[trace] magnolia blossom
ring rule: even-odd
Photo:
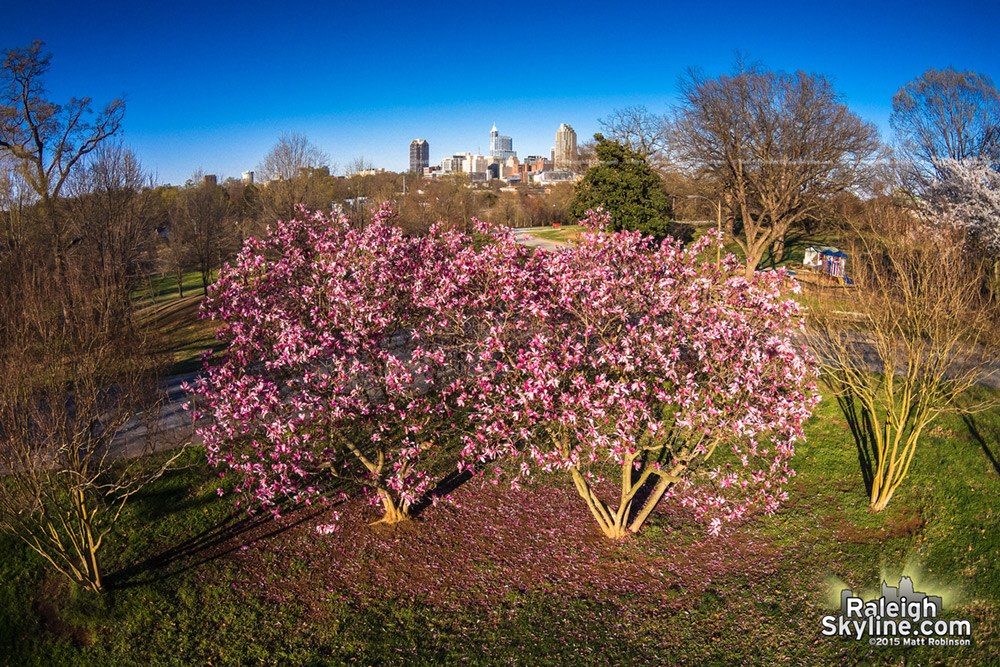
[[[802,326],[797,303],[782,297],[783,273],[760,273],[746,281],[739,261],[731,255],[718,267],[705,250],[720,240],[712,234],[687,248],[671,240],[659,245],[638,233],[605,233],[606,216],[599,211],[588,214],[589,230],[574,247],[558,253],[537,252],[522,266],[520,301],[504,314],[505,330],[493,355],[494,381],[480,387],[473,400],[476,432],[466,437],[465,457],[469,462],[490,459],[518,461],[513,480],[533,469],[568,471],[604,532],[616,538],[641,526],[651,507],[663,496],[683,491],[683,501],[717,533],[722,523],[739,519],[755,508],[773,512],[785,495],[782,488],[793,473],[788,464],[817,397],[813,380],[815,367],[807,353],[791,344],[792,334]],[[610,462],[621,467],[621,499],[608,504],[595,491],[593,470]],[[642,509],[631,505],[644,483],[654,488]],[[704,484],[691,484],[704,466]]]
[[[428,491],[435,481],[425,468],[452,441],[471,400],[469,385],[489,379],[482,360],[490,355],[468,345],[470,338],[486,341],[497,324],[487,311],[518,298],[506,292],[505,275],[528,254],[505,233],[477,223],[477,232],[492,240],[477,249],[471,236],[436,228],[423,238],[406,238],[392,222],[393,213],[385,205],[363,229],[352,228],[346,219],[301,211],[295,219],[280,223],[262,239],[250,239],[232,266],[227,266],[203,305],[203,315],[222,321],[218,335],[230,343],[227,352],[197,383],[199,428],[211,461],[238,474],[237,491],[256,505],[276,512],[282,501],[305,502],[339,493],[345,484],[366,489],[373,503],[382,503],[389,521],[404,519],[409,506]]]
[[[247,245],[207,298],[203,313],[221,321],[220,335],[230,342],[226,353],[198,383],[200,431],[212,462],[238,474],[238,493],[275,512],[282,501],[309,502],[359,486],[384,508],[386,521],[399,521],[437,482],[430,464],[443,457],[448,465],[479,470],[488,465],[513,469],[512,483],[537,470],[567,471],[605,533],[615,538],[638,528],[660,498],[678,493],[714,533],[756,507],[771,512],[783,498],[795,444],[815,402],[812,361],[790,341],[801,322],[795,302],[783,298],[781,272],[745,279],[739,261],[730,256],[719,266],[703,257],[718,238],[712,235],[687,248],[671,240],[658,245],[637,233],[602,231],[607,219],[600,211],[591,213],[581,243],[563,252],[529,251],[505,231],[474,221],[477,237],[437,228],[421,239],[402,236],[385,205],[363,229],[352,228],[345,219],[303,212]],[[617,506],[597,496],[598,465],[610,462],[622,467],[622,495]],[[653,487],[642,508],[631,507],[642,487]]]

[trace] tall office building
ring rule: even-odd
[[[565,124],[561,124],[555,135],[555,142],[554,161],[556,170],[573,170],[577,160],[577,140],[576,133],[570,125]]]
[[[417,139],[410,142],[410,157],[409,159],[410,171],[419,175],[423,174],[423,169],[430,166],[429,157],[429,143],[423,139]]]
[[[511,137],[499,135],[495,122],[490,134],[490,157],[505,159],[511,157],[516,157],[516,153],[512,148],[512,141]]]
[[[449,156],[442,159],[441,167],[444,174],[463,171],[463,167],[465,159],[465,155],[457,154],[455,155]]]

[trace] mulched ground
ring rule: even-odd
[[[258,594],[279,603],[294,600],[321,613],[332,600],[350,604],[369,597],[421,602],[446,611],[502,606],[513,594],[550,593],[568,599],[585,598],[625,609],[640,601],[662,607],[677,606],[680,599],[693,599],[733,573],[753,572],[755,577],[763,577],[777,569],[781,553],[739,528],[712,539],[675,499],[661,502],[643,534],[616,543],[605,539],[567,478],[564,485],[548,479],[517,489],[475,478],[453,493],[450,500],[426,508],[414,519],[394,527],[374,523],[380,513],[362,498],[351,498],[330,509],[304,508],[268,522],[215,547],[219,554],[241,566],[243,593]],[[341,513],[336,532],[323,535],[315,527],[329,522],[332,510]],[[609,484],[608,498],[617,490]]]

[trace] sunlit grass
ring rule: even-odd
[[[572,225],[542,230],[532,230],[530,233],[532,237],[545,240],[564,243],[573,241],[577,235],[585,229],[582,225]]]
[[[204,296],[200,273],[193,271],[183,273],[184,297],[180,297],[177,291],[176,275],[151,276],[145,288],[138,290],[134,296],[139,307],[139,315],[155,334],[157,351],[167,357],[168,366],[165,370],[165,375],[175,375],[201,369],[200,355],[207,350],[219,350],[224,346],[214,337],[219,323],[212,320],[199,318],[198,313]]]
[[[898,664],[905,659],[930,664],[1000,665],[1000,537],[995,529],[1000,505],[1000,413],[947,418],[931,429],[916,455],[910,475],[884,514],[870,512],[850,431],[829,397],[807,425],[808,442],[798,444],[789,502],[773,516],[758,516],[715,541],[687,519],[677,503],[664,503],[641,534],[618,546],[604,542],[571,485],[560,475],[543,476],[521,493],[476,478],[455,492],[457,504],[430,508],[406,529],[380,532],[365,526],[378,512],[356,499],[346,505],[342,531],[322,538],[312,529],[324,508],[305,508],[279,521],[247,518],[228,493],[219,499],[215,487],[229,483],[205,468],[199,448],[185,454],[184,468],[168,475],[134,499],[105,554],[113,588],[102,599],[52,580],[38,559],[9,535],[0,538],[0,653],[11,664],[121,665],[190,664],[454,664],[597,665]],[[972,621],[974,646],[967,648],[872,648],[865,642],[821,637],[819,619],[829,611],[827,582],[838,581],[857,590],[875,589],[884,577],[896,577],[904,568],[921,573],[917,584],[958,590],[961,603],[945,613]]]
[[[178,282],[177,275],[173,272],[161,274],[152,274],[146,277],[143,283],[133,294],[133,298],[139,307],[162,304],[182,298],[178,291]],[[183,287],[184,297],[201,296],[205,293],[200,272],[192,270],[187,270],[182,273],[181,283]],[[217,278],[217,272],[213,272],[212,279]]]

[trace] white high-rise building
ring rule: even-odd
[[[516,152],[512,148],[512,141],[511,137],[499,135],[495,122],[490,134],[490,157],[505,159],[511,157],[516,156]]]
[[[577,140],[576,133],[570,125],[565,124],[561,124],[555,135],[554,165],[556,170],[573,170],[577,161]]]
[[[463,155],[462,170],[468,173],[485,173],[487,168],[487,158],[481,155],[467,152]]]

